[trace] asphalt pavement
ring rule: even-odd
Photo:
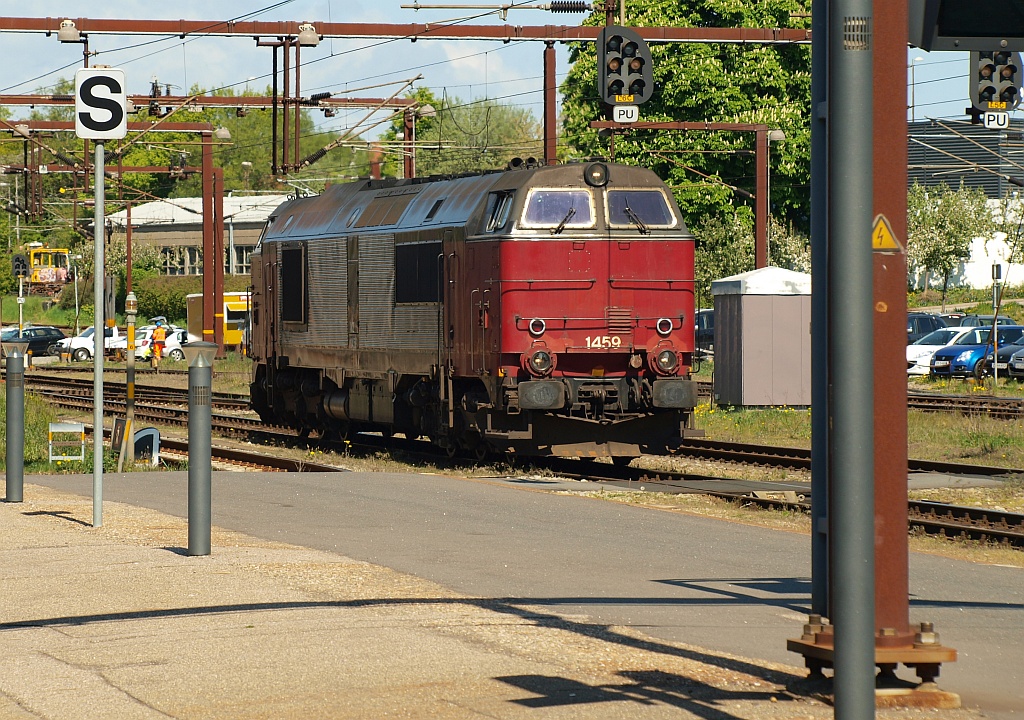
[[[783,692],[802,675],[802,659],[786,650],[785,639],[799,635],[809,600],[809,540],[801,535],[565,494],[549,479],[464,479],[433,475],[378,473],[213,473],[213,553],[205,559],[185,556],[186,473],[105,474],[104,527],[91,528],[91,476],[29,476],[24,503],[1,505],[5,595],[0,633],[0,717],[89,717],[72,711],[92,708],[94,717],[130,717],[110,698],[157,713],[138,717],[309,717],[310,704],[321,703],[320,717],[377,717],[385,710],[410,717],[518,717],[523,708],[546,709],[545,717],[697,717],[830,717],[831,710]],[[1024,635],[1024,571],[914,554],[911,558],[911,622],[930,621],[961,659],[943,667],[939,684],[991,718],[1024,718],[1024,673],[1018,658]],[[86,685],[96,701],[73,704]],[[932,716],[961,717],[955,710]]]

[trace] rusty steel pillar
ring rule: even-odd
[[[214,279],[213,308],[214,330],[213,341],[217,346],[217,357],[221,358],[225,355],[224,342],[224,285],[225,277],[224,232],[224,191],[223,168],[217,167],[212,169],[213,182],[214,232],[214,257],[216,261],[213,268]],[[204,262],[204,277],[206,271]]]
[[[404,167],[403,174],[404,178],[409,179],[414,178],[416,173],[415,164],[415,121],[416,123],[415,111],[411,109],[407,109],[403,115],[403,151]]]
[[[767,233],[768,227],[768,127],[759,125],[755,131],[756,141],[755,157],[756,169],[755,210],[755,269],[763,268],[768,265]]]
[[[215,282],[216,272],[214,268],[218,263],[214,225],[215,212],[214,207],[214,178],[212,148],[212,131],[202,131],[202,191],[203,253],[203,320],[202,341],[213,342],[214,336],[214,310]]]
[[[282,43],[283,51],[283,91],[281,100],[282,104],[282,156],[279,172],[286,175],[289,170],[289,145],[290,127],[289,118],[291,97],[290,90],[290,52],[291,38],[284,38]]]
[[[557,165],[557,154],[556,71],[556,60],[553,42],[546,42],[543,55],[544,77],[544,165]]]
[[[872,235],[874,414],[874,559],[876,576],[874,602],[875,662],[878,669],[876,703],[878,707],[912,707],[953,708],[961,706],[958,695],[939,690],[935,683],[941,663],[956,661],[956,650],[942,645],[932,623],[909,624],[907,393],[905,369],[907,267],[905,254],[907,169],[906,110],[903,89],[905,85],[907,4],[873,0],[873,184],[872,205],[875,218]],[[811,614],[799,640],[789,640],[788,648],[803,655],[813,678],[823,679],[822,669],[834,666],[834,630],[818,609]],[[918,684],[896,678],[895,671],[901,663],[917,674]],[[830,599],[834,579],[828,579]]]

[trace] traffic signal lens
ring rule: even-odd
[[[622,37],[618,36],[613,36],[606,41],[605,48],[608,53],[609,52],[618,53],[622,45]]]
[[[624,86],[622,80],[615,80],[608,85],[609,94],[613,96],[618,95],[622,95]]]
[[[629,69],[631,73],[636,73],[641,72],[644,65],[643,59],[639,57],[635,57],[630,60],[629,65]]]
[[[622,49],[622,55],[626,57],[635,57],[638,51],[638,47],[636,43],[630,42],[625,45]]]
[[[631,82],[629,89],[629,93],[633,95],[643,95],[646,85],[642,80],[638,79]]]
[[[612,57],[608,62],[607,66],[609,73],[618,73],[621,69],[622,62],[620,58],[616,57]]]

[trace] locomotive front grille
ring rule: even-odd
[[[633,309],[624,307],[608,307],[606,312],[608,333],[618,335],[631,334],[633,327]]]

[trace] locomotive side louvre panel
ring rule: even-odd
[[[318,347],[348,347],[348,282],[347,239],[337,237],[331,237],[307,244],[307,262],[309,277],[309,336],[302,341]]]
[[[363,322],[377,324],[377,317],[386,318],[380,327],[387,328],[375,337],[368,334],[377,330],[365,327],[363,337],[366,346],[399,351],[425,351],[421,358],[432,357],[437,348],[437,317],[440,294],[439,259],[442,244],[439,231],[431,230],[374,236],[368,255],[372,253],[372,261],[368,259],[363,263],[364,283],[375,289],[370,304],[372,315]],[[429,370],[429,364],[417,359],[412,365],[424,371]]]

